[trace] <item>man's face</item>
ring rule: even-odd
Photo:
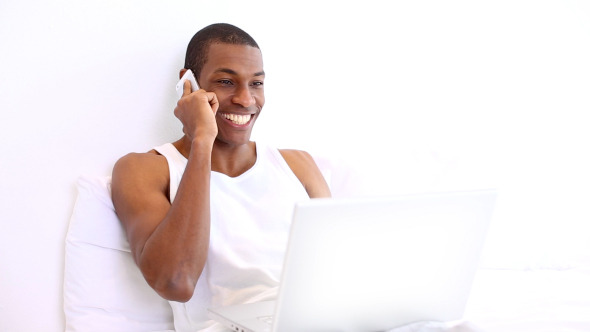
[[[253,125],[259,114],[264,104],[264,75],[262,58],[260,50],[252,46],[216,43],[209,46],[208,59],[201,70],[199,81],[201,88],[216,94],[219,102],[219,107],[216,117],[218,132],[217,140],[231,144],[244,144],[249,141]]]

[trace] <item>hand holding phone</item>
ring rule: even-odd
[[[174,111],[175,116],[180,120],[183,125],[183,131],[191,140],[196,137],[197,133],[206,139],[214,140],[217,135],[217,127],[215,115],[219,107],[219,102],[215,93],[201,90],[194,94],[188,95],[183,98],[184,90],[184,85],[187,80],[191,83],[191,93],[200,89],[191,70],[187,70],[176,85],[176,89],[177,93],[180,98]]]
[[[192,71],[193,70],[188,69],[184,74],[180,80],[176,85],[176,90],[179,97],[179,98],[182,97],[183,93],[184,82],[188,79],[191,83],[191,91],[193,92],[199,90],[199,87],[197,83],[194,75]]]

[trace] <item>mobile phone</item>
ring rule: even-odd
[[[191,91],[193,92],[199,89],[199,87],[196,81],[195,77],[193,73],[190,69],[188,69],[177,84],[176,85],[176,90],[179,97],[182,97],[183,93],[183,89],[184,83],[188,79],[191,83]]]

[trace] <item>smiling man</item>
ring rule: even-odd
[[[121,158],[114,167],[112,181],[112,198],[118,216],[124,226],[134,259],[149,285],[162,297],[169,300],[173,309],[176,331],[215,330],[219,328],[205,316],[208,307],[272,299],[276,295],[294,202],[305,199],[330,196],[330,191],[317,166],[309,154],[296,150],[279,150],[263,143],[250,141],[252,129],[264,105],[264,71],[261,51],[254,39],[241,29],[228,24],[213,24],[197,32],[188,45],[185,66],[180,72],[181,77],[188,68],[194,72],[201,89],[192,92],[189,81],[185,82],[183,95],[173,113],[182,122],[184,135],[175,142],[165,144],[145,153],[132,153]]]

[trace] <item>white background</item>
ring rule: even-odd
[[[483,265],[504,268],[563,268],[590,263],[590,155],[590,119],[590,2],[565,0],[542,1],[325,1],[272,2],[268,1],[0,1],[0,331],[63,331],[62,290],[64,239],[75,196],[75,180],[80,174],[109,175],[116,159],[131,151],[147,151],[153,146],[177,139],[182,131],[172,112],[176,102],[174,87],[188,41],[197,30],[213,22],[230,22],[248,31],[259,43],[265,60],[267,103],[252,138],[272,142],[277,146],[303,149],[341,161],[361,174],[365,194],[375,195],[461,189],[498,188],[500,195]]]

